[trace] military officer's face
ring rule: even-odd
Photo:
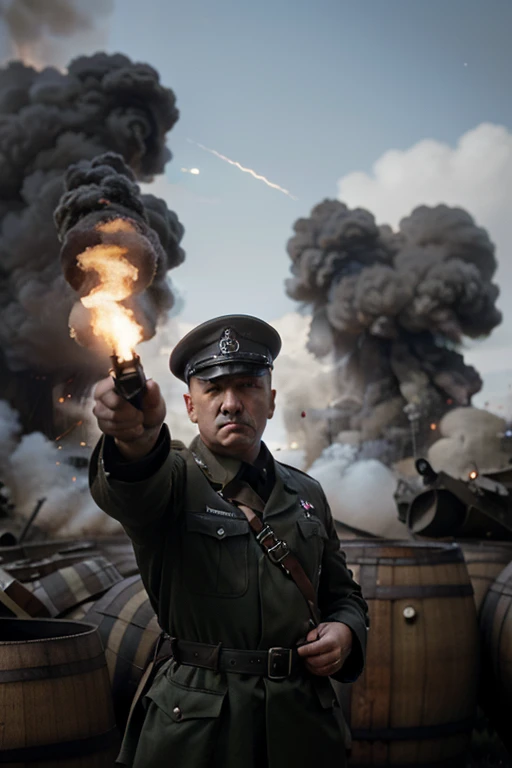
[[[263,376],[237,375],[224,376],[210,381],[205,381],[192,377],[189,386],[189,392],[184,397],[189,417],[192,422],[197,424],[202,440],[209,449],[221,455],[231,456],[246,461],[251,462],[255,460],[260,450],[260,441],[268,419],[273,416],[275,405],[275,391],[271,387],[271,378],[268,374]]]

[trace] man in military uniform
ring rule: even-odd
[[[132,540],[145,587],[164,631],[172,638],[173,657],[159,669],[128,726],[119,761],[134,768],[312,768],[343,768],[345,747],[343,721],[329,678],[347,682],[355,680],[363,669],[367,626],[366,604],[345,563],[326,498],[319,484],[306,474],[275,461],[261,439],[268,418],[273,416],[275,396],[270,373],[282,343],[276,330],[259,319],[242,315],[217,318],[194,329],[174,348],[170,361],[171,372],[190,386],[185,401],[189,417],[200,429],[190,448],[172,440],[164,423],[165,406],[157,383],[149,381],[140,411],[116,394],[112,380],[106,378],[96,386],[94,412],[104,436],[92,456],[91,491],[98,505],[122,524]]]

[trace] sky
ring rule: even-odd
[[[377,160],[390,149],[405,150],[427,138],[455,147],[461,136],[485,122],[512,128],[512,104],[508,96],[512,62],[512,4],[507,0],[363,0],[261,0],[257,4],[239,0],[188,0],[184,2],[123,0],[114,7],[107,48],[153,64],[176,94],[181,118],[167,139],[174,157],[156,186],[185,224],[186,263],[172,274],[185,299],[180,317],[193,324],[223,312],[249,312],[272,320],[298,307],[286,297],[283,284],[290,268],[285,244],[291,235],[293,222],[326,197],[337,197],[339,180],[355,171],[370,173]],[[254,170],[298,197],[296,201],[188,142],[196,141]],[[181,168],[199,168],[199,176],[181,172]],[[403,215],[410,213],[405,189]]]
[[[512,105],[508,89],[512,72],[512,3],[508,0],[261,0],[179,0],[105,0],[104,7],[113,5],[111,16],[98,16],[96,33],[55,44],[55,63],[65,64],[71,57],[100,48],[152,64],[159,72],[163,83],[175,91],[181,117],[167,139],[174,158],[148,189],[166,199],[185,225],[186,262],[170,274],[181,295],[178,318],[187,325],[232,312],[252,313],[272,322],[299,308],[285,293],[284,282],[290,271],[286,247],[294,221],[326,197],[341,197],[347,204],[368,207],[380,222],[395,225],[417,205],[444,202],[465,207],[496,241],[504,323],[485,342],[468,344],[467,359],[487,375],[493,392],[503,389],[512,349],[512,265],[509,253],[512,231],[509,210],[512,188]],[[290,193],[284,194],[199,147],[199,143],[254,170]],[[0,25],[0,49],[8,43]]]
[[[496,242],[503,322],[486,341],[467,343],[464,356],[484,377],[484,388],[473,403],[512,411],[512,222],[512,101],[509,94],[512,71],[512,4],[511,0],[242,0],[72,0],[96,10],[94,34],[85,34],[44,47],[48,62],[63,66],[73,57],[100,49],[123,54],[156,67],[164,84],[174,90],[181,115],[167,140],[174,159],[148,189],[166,200],[185,226],[186,262],[171,274],[181,296],[177,316],[182,330],[217,315],[238,312],[254,314],[276,324],[284,338],[289,360],[296,353],[293,376],[307,378],[310,373],[300,360],[307,330],[295,315],[297,304],[286,297],[284,286],[290,263],[285,249],[295,221],[326,197],[371,209],[379,222],[395,225],[417,205],[445,203],[465,207]],[[168,384],[173,413],[183,413],[180,390],[167,374],[167,345],[176,342],[176,328],[163,330],[163,341],[148,342],[161,351],[156,372]],[[234,160],[290,192],[279,191],[199,147],[198,143]],[[9,44],[1,10],[14,0],[0,0],[0,61],[9,57]],[[270,445],[287,441],[282,423],[270,423]],[[20,454],[20,464],[33,470],[33,462]],[[68,510],[68,483],[63,492],[63,509]]]

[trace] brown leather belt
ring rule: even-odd
[[[218,645],[206,644],[169,638],[173,657],[177,663],[195,666],[216,671],[263,676],[271,680],[284,680],[301,669],[300,660],[296,649],[277,647],[259,651],[231,649]]]

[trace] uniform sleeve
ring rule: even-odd
[[[91,494],[97,505],[110,516],[120,522],[134,540],[144,538],[144,531],[150,529],[169,512],[171,497],[174,503],[179,499],[179,493],[183,485],[185,462],[178,452],[172,450],[168,428],[164,425],[161,436],[154,452],[140,461],[124,462],[113,446],[109,438],[103,437],[96,446],[91,459],[89,478]]]
[[[346,564],[346,556],[340,549],[340,543],[325,494],[321,490],[326,514],[324,521],[328,536],[324,552],[318,595],[318,600],[322,621],[337,621],[345,624],[352,630],[353,638],[352,650],[343,667],[333,678],[340,682],[347,683],[355,681],[363,671],[364,665],[369,621],[367,604],[363,598],[360,586],[353,580],[352,575]]]

